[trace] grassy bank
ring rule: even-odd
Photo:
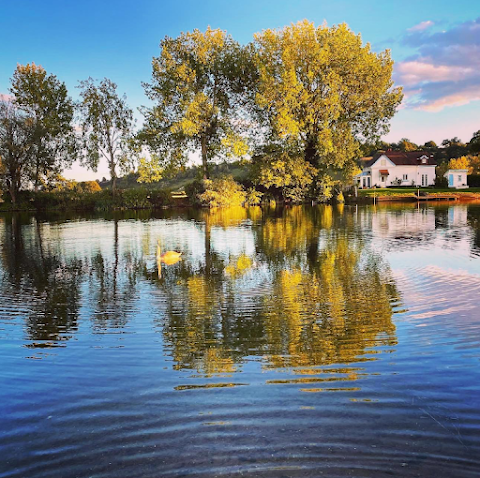
[[[463,190],[458,190],[446,188],[383,188],[359,190],[358,193],[359,197],[371,198],[376,197],[376,198],[383,197],[395,197],[399,198],[404,197],[412,197],[416,196],[418,191],[422,194],[428,194],[429,196],[442,195],[442,196],[447,194],[453,197],[472,196],[477,196],[480,200],[480,187],[475,188],[471,188]]]

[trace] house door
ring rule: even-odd
[[[448,183],[449,187],[454,187],[454,176],[453,174],[449,174],[449,179]]]
[[[367,187],[370,188],[371,186],[371,178],[369,175],[367,178]]]

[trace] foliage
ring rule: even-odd
[[[393,88],[392,75],[393,62],[388,51],[377,54],[370,50],[370,45],[363,46],[359,35],[355,35],[345,24],[329,28],[325,26],[315,27],[313,23],[303,21],[278,30],[266,30],[255,36],[259,77],[257,104],[265,113],[271,135],[280,138],[296,147],[305,160],[318,169],[321,176],[330,174],[334,171],[341,172],[346,180],[354,176],[355,157],[358,153],[360,140],[375,139],[388,130],[388,122],[402,98],[401,88]]]
[[[473,134],[473,135],[469,143],[468,144],[469,152],[472,154],[476,154],[480,153],[480,129]]]
[[[107,161],[112,182],[112,191],[116,193],[117,167],[127,172],[131,167],[131,159],[132,151],[130,147],[133,131],[133,111],[128,107],[125,96],[119,96],[116,90],[117,85],[105,77],[98,85],[91,77],[79,84],[81,100],[79,107],[82,124],[82,143],[84,154],[84,163],[93,170],[97,170],[101,154]]]
[[[252,64],[247,48],[243,48],[222,30],[214,30],[209,27],[204,33],[196,29],[192,32],[183,33],[177,38],[166,37],[162,40],[160,56],[153,59],[152,83],[144,85],[147,97],[155,103],[153,107],[145,110],[145,126],[137,137],[149,146],[151,150],[158,154],[156,158],[162,168],[168,164],[178,167],[186,163],[189,152],[201,151],[204,179],[208,178],[208,162],[222,153],[239,156],[247,154],[248,149],[241,133],[243,124],[240,120],[247,95],[244,79],[252,76]]]
[[[227,207],[244,205],[243,204],[246,200],[246,195],[242,186],[234,181],[231,176],[221,178],[217,178],[212,180],[203,180],[205,191],[198,196],[201,204],[210,207]]]
[[[40,185],[42,178],[52,172],[59,172],[70,165],[76,156],[76,144],[73,126],[74,104],[67,91],[65,83],[59,81],[55,75],[49,74],[41,67],[33,63],[25,65],[18,65],[12,77],[10,91],[14,96],[14,103],[32,123],[33,133],[28,135],[29,144],[24,146],[29,149],[29,158],[28,165],[30,177],[36,189]]]
[[[399,142],[398,144],[398,148],[400,151],[407,152],[417,151],[419,149],[417,145],[406,138],[402,138]]]
[[[149,158],[142,157],[139,161],[138,172],[139,176],[137,180],[140,183],[148,183],[157,182],[161,180],[164,176],[164,168],[160,166],[158,159],[154,155]]]
[[[5,187],[9,192],[12,203],[15,205],[17,200],[17,195],[21,188],[30,178],[29,171],[30,160],[34,142],[35,129],[33,121],[22,111],[14,104],[4,101],[0,101],[0,158],[1,162],[0,177]]]
[[[466,169],[469,175],[474,174],[480,174],[480,156],[472,156],[464,156],[450,160],[448,164],[448,169]]]
[[[301,202],[305,198],[309,191],[309,187],[312,183],[318,170],[314,167],[301,156],[290,154],[287,152],[275,152],[255,156],[252,160],[252,177],[254,182],[258,185],[267,188],[276,188],[280,190],[283,198],[292,200],[295,202]]]
[[[460,157],[468,153],[468,148],[466,144],[461,141],[458,137],[455,137],[451,139],[446,139],[442,141],[442,145],[446,154],[447,159],[456,158]]]
[[[246,197],[245,204],[249,206],[255,206],[260,205],[263,194],[262,192],[258,191],[254,188],[248,188],[246,192]]]

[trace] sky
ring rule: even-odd
[[[65,82],[73,99],[78,99],[77,81],[91,77],[98,79],[108,77],[118,85],[118,91],[127,95],[128,103],[137,111],[136,116],[141,123],[141,115],[136,109],[147,103],[141,83],[150,81],[152,57],[159,55],[159,43],[165,36],[176,37],[182,32],[198,29],[204,31],[208,26],[225,30],[242,44],[252,41],[254,34],[268,28],[277,28],[306,19],[318,25],[325,23],[330,26],[345,23],[377,52],[389,49],[395,62],[394,73],[395,84],[404,86],[405,99],[391,123],[390,133],[383,139],[394,142],[405,137],[419,144],[432,140],[439,143],[444,139],[456,136],[468,142],[475,131],[480,130],[480,5],[477,0],[385,0],[297,0],[293,1],[271,0],[213,1],[111,0],[0,0],[0,94],[8,94],[10,79],[17,64],[36,63]],[[109,175],[103,164],[97,173],[85,170],[76,165],[64,175],[81,181]]]

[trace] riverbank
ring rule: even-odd
[[[446,188],[383,188],[381,189],[374,189],[358,190],[358,197],[351,197],[349,202],[358,203],[364,203],[396,201],[436,201],[441,200],[450,201],[465,201],[480,200],[480,188],[471,188],[463,190],[454,190]]]

